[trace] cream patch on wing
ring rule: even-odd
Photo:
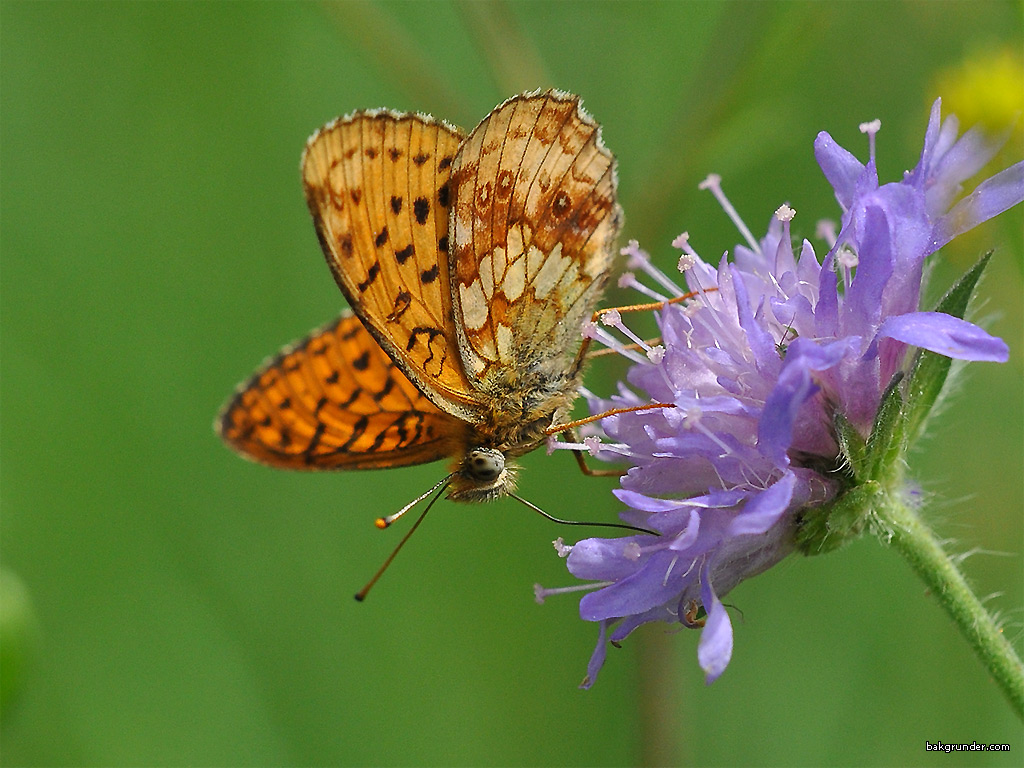
[[[480,330],[487,321],[489,313],[488,302],[481,284],[481,280],[478,278],[468,285],[460,285],[460,298],[463,317],[466,328],[473,330]]]
[[[532,256],[534,251],[537,251],[543,261],[533,283],[534,293],[537,298],[543,298],[556,286],[572,262],[571,257],[562,257],[562,245],[560,241],[546,257],[535,246],[531,246],[528,256]]]
[[[501,289],[505,296],[510,302],[514,302],[520,298],[525,288],[526,268],[526,257],[520,256],[516,260],[509,264],[502,282]]]
[[[512,349],[513,335],[511,330],[507,325],[498,324],[496,334],[496,342],[498,359],[512,363]]]

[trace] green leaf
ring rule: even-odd
[[[804,510],[798,523],[797,540],[798,548],[806,555],[818,555],[837,550],[861,535],[882,493],[881,486],[876,482],[870,481],[851,488],[830,504]]]
[[[928,417],[940,394],[948,376],[952,360],[948,357],[925,350],[919,350],[913,365],[907,390],[907,423],[905,431],[909,443],[914,442],[924,430]],[[992,255],[991,250],[981,258],[945,295],[938,303],[934,311],[945,313],[958,318],[963,318],[978,283]]]
[[[839,445],[840,455],[852,471],[854,478],[858,480],[866,478],[867,464],[867,454],[865,440],[843,413],[836,411],[833,415],[833,423],[835,432]]]
[[[903,408],[903,401],[899,386],[904,378],[903,374],[898,372],[893,377],[883,394],[870,435],[866,444],[866,468],[865,479],[885,481],[888,472],[900,465],[900,458],[906,446],[906,421]]]

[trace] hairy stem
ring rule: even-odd
[[[1024,666],[998,625],[975,595],[958,569],[933,533],[922,521],[916,512],[899,499],[887,494],[883,503],[875,511],[891,545],[900,552],[926,584],[975,651],[979,658],[1008,698],[1019,717],[1024,718]]]

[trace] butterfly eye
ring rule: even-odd
[[[505,466],[504,455],[499,451],[492,449],[476,449],[467,454],[465,465],[467,473],[475,480],[487,482],[496,480],[504,470]]]

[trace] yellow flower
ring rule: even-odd
[[[1020,117],[1024,111],[1024,54],[1008,47],[998,49],[984,49],[969,55],[958,64],[943,71],[936,77],[935,91],[943,100],[943,112],[958,114],[964,128],[978,124],[993,132],[1000,132],[1012,125],[1017,139],[1024,133],[1024,120]]]

